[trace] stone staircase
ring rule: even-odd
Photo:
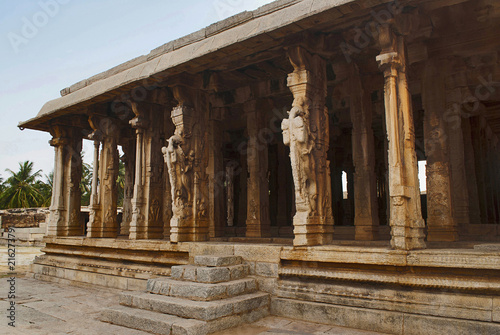
[[[176,335],[199,335],[211,333],[243,324],[253,322],[269,314],[270,294],[257,291],[257,285],[255,279],[247,277],[249,272],[249,266],[243,263],[240,256],[195,256],[193,265],[172,266],[171,271],[171,277],[167,277],[148,280],[147,292],[123,292],[120,297],[120,306],[105,310],[101,316],[101,321],[107,322],[155,334]]]

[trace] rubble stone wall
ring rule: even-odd
[[[48,208],[23,208],[19,209],[0,210],[0,228],[4,231],[10,227],[23,228],[39,227],[40,222],[45,222],[47,214],[49,213]]]

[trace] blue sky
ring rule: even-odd
[[[195,31],[215,22],[245,10],[252,10],[272,1],[268,0],[109,0],[2,0],[0,5],[0,176],[5,179],[8,175],[6,168],[16,171],[19,163],[28,160],[35,162],[35,169],[42,169],[44,174],[48,174],[53,168],[54,155],[53,148],[48,145],[50,134],[42,132],[29,130],[19,131],[17,124],[36,115],[45,102],[59,97],[60,90],[77,82],[143,54],[167,42]],[[90,141],[84,141],[85,161],[91,162],[93,149]],[[425,190],[425,166],[420,164],[419,176]]]
[[[182,1],[164,0],[25,0],[7,1],[0,1],[0,176],[5,179],[8,175],[6,168],[17,171],[19,162],[27,160],[35,161],[35,167],[47,174],[53,169],[54,152],[48,143],[50,135],[43,132],[28,130],[20,131],[16,124],[35,116],[45,102],[59,97],[60,90],[74,83],[141,55],[169,41],[188,34],[220,20],[245,10],[252,10],[272,1],[268,0],[186,0]],[[92,145],[85,145],[86,161],[92,156]]]

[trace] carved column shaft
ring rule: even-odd
[[[481,138],[482,134],[481,127],[481,123],[479,117],[474,117],[470,119],[471,126],[472,142],[475,158],[475,167],[477,183],[479,204],[480,210],[481,223],[484,224],[488,223],[487,203],[486,188],[485,183],[486,183],[484,162],[483,145]]]
[[[99,204],[98,193],[98,181],[99,175],[98,177],[99,163],[99,157],[100,143],[98,140],[94,140],[94,149],[93,166],[92,177],[93,175],[91,187],[90,206],[93,207]]]
[[[124,181],[123,210],[122,221],[120,227],[120,235],[129,236],[130,228],[130,223],[132,219],[132,213],[133,209],[132,205],[132,201],[134,189],[135,161],[135,141],[130,139],[122,145],[122,149],[124,153],[123,161],[125,169]]]
[[[287,188],[288,183],[293,183],[293,180],[288,180],[289,172],[286,165],[289,158],[286,151],[286,147],[282,145],[278,145],[277,148],[278,153],[277,154],[277,183],[278,187],[277,192],[277,224],[279,228],[279,236],[283,235],[284,231],[289,224],[288,220],[289,214],[287,211],[290,210],[287,197]]]
[[[426,178],[427,186],[427,224],[428,228],[427,241],[458,241],[458,232],[452,209],[452,186],[449,149],[450,138],[447,131],[448,126],[443,117],[447,107],[446,98],[445,82],[442,74],[444,63],[428,59],[422,83],[422,97],[425,110],[424,121],[425,150],[427,158]]]
[[[89,220],[87,224],[87,231],[91,231],[93,226],[100,226],[100,220],[101,216],[100,211],[99,186],[98,179],[99,181],[99,167],[100,145],[100,140],[91,135],[90,138],[94,140],[94,152],[93,169],[91,191],[90,203],[89,210],[90,208]]]
[[[332,239],[333,221],[331,206],[330,177],[330,168],[326,153],[328,149],[329,139],[328,118],[325,105],[326,89],[326,63],[321,57],[308,53],[302,46],[288,48],[288,54],[295,71],[288,76],[288,85],[294,97],[293,107],[289,112],[289,118],[283,120],[282,125],[284,143],[290,147],[290,158],[295,190],[295,200],[296,212],[293,219],[294,227],[294,245],[320,245],[329,243]]]
[[[469,200],[469,220],[470,224],[481,224],[481,212],[479,202],[478,185],[476,175],[476,166],[475,168],[476,155],[473,148],[470,118],[464,118],[461,122],[463,132],[464,146],[464,158],[466,174],[466,178]]]
[[[118,175],[119,163],[119,158],[117,146],[119,131],[118,127],[112,119],[106,118],[98,120],[92,117],[89,121],[95,132],[90,136],[102,138],[102,148],[99,160],[99,167],[98,176],[99,180],[98,191],[99,206],[91,208],[91,216],[87,228],[87,237],[116,237],[118,234],[117,209],[117,187],[116,180]]]
[[[226,177],[226,174],[224,170],[223,153],[223,148],[221,120],[224,113],[224,108],[213,108],[211,118],[209,121],[209,155],[208,164],[209,186],[209,197],[210,201],[209,205],[210,231],[210,237],[219,237],[224,235],[225,223],[227,220],[227,215],[224,215],[224,192],[223,188]]]
[[[132,219],[130,224],[129,239],[158,239],[163,238],[163,200],[162,196],[163,190],[163,164],[160,153],[161,149],[160,129],[163,124],[163,111],[160,106],[148,103],[132,103],[132,109],[136,117],[129,122],[136,128],[136,159],[134,191],[134,196],[132,200]]]
[[[446,111],[445,121],[446,123],[446,134],[449,139],[449,156],[451,179],[451,184],[452,214],[461,239],[467,232],[467,227],[470,223],[470,206],[471,198],[469,191],[467,180],[465,153],[465,144],[462,123],[467,120],[462,116],[465,115],[462,109],[462,103],[467,98],[468,88],[458,87],[447,92]]]
[[[354,200],[355,210],[354,219],[356,240],[378,240],[378,235],[379,224],[375,170],[375,156],[374,137],[372,127],[372,110],[370,94],[363,89],[360,76],[359,71],[355,65],[351,66],[350,85],[350,112],[353,125],[352,136],[353,163],[355,168],[354,177]],[[348,196],[352,197],[352,193]]]
[[[487,182],[486,186],[488,201],[488,211],[489,223],[494,224],[499,223],[498,216],[499,214],[496,207],[497,206],[495,182],[496,175],[498,174],[498,170],[494,170],[494,156],[493,149],[494,135],[489,126],[485,121],[485,135],[486,135],[484,139],[485,143],[485,161],[487,172]]]
[[[270,108],[270,106],[257,106],[256,100],[246,102],[244,108],[246,112],[248,137],[247,152],[248,177],[247,182],[247,209],[246,232],[246,237],[270,237],[269,201],[268,164],[268,149],[267,145],[259,134],[265,124],[262,113],[262,109]]]
[[[393,35],[389,27],[385,27],[380,33],[380,40],[383,51],[377,58],[380,68],[384,72],[385,82],[384,90],[385,100],[386,126],[389,146],[388,155],[389,183],[390,206],[391,244],[392,248],[407,250],[425,248],[424,235],[423,230],[425,225],[421,215],[420,198],[417,163],[415,150],[412,108],[408,90],[405,69],[405,57],[403,40]]]
[[[52,202],[50,208],[50,213],[48,227],[48,235],[55,236],[79,236],[83,234],[83,227],[80,215],[81,197],[80,184],[82,172],[81,150],[82,146],[82,140],[76,136],[79,132],[69,129],[62,129],[62,127],[57,126],[52,130],[54,137],[49,143],[55,147],[55,161],[53,181]]]

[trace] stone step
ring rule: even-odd
[[[226,281],[241,279],[245,277],[249,274],[249,266],[246,264],[238,264],[240,265],[235,265],[220,267],[210,267],[190,265],[171,266],[171,277],[174,279],[194,282],[207,283],[213,283],[228,282]]]
[[[171,315],[168,315],[152,311],[133,308],[125,306],[119,306],[107,309],[102,312],[100,318],[101,321],[110,323],[155,334],[168,335],[207,335],[208,329],[206,322],[192,319],[186,319]]]
[[[212,301],[194,301],[180,298],[142,292],[125,292],[120,295],[120,304],[125,306],[149,310],[172,315],[204,321],[214,320],[229,316],[247,312],[267,306],[269,306],[270,299],[269,294],[261,292],[252,293],[238,296],[222,300]]]
[[[183,298],[199,301],[210,301],[223,299],[244,294],[255,292],[257,289],[256,281],[252,278],[247,278],[226,282],[215,284],[190,282],[175,280],[168,278],[158,278],[154,279],[149,279],[147,285],[147,291],[151,293]]]
[[[216,267],[221,267],[228,266],[237,265],[242,263],[242,258],[239,256],[227,256],[207,255],[199,255],[194,257],[194,264],[199,266]]]

